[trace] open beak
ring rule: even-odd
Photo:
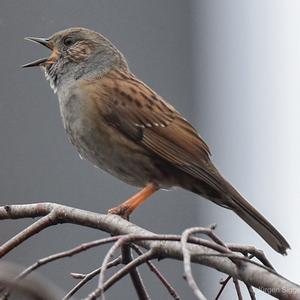
[[[25,37],[24,39],[32,42],[40,44],[50,49],[51,51],[52,49],[52,48],[48,38],[44,38],[30,37]]]
[[[59,58],[59,54],[57,50],[53,47],[49,39],[47,38],[46,38],[26,37],[25,40],[26,40],[43,45],[44,46],[53,51],[50,57],[48,58],[42,58],[26,64],[21,67],[25,68],[32,67],[50,65],[48,64],[53,64]]]

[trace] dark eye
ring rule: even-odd
[[[64,45],[69,47],[70,46],[74,44],[75,42],[74,38],[70,37],[66,37],[63,41]]]

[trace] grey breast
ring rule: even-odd
[[[103,162],[106,150],[102,148],[105,143],[100,140],[104,138],[95,127],[95,123],[89,117],[86,105],[87,101],[85,101],[84,96],[76,84],[58,92],[60,111],[64,127],[70,141],[77,149],[81,157],[87,159],[97,166],[103,168]]]

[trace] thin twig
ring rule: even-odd
[[[71,271],[70,276],[75,279],[80,279],[80,280],[85,278],[87,275],[87,273],[83,274],[84,273],[78,273],[72,272]],[[97,268],[100,269],[100,268],[101,267]]]
[[[154,273],[166,288],[172,297],[176,300],[180,300],[180,297],[174,288],[167,280],[158,269],[151,261],[146,261],[146,263],[151,271]],[[136,251],[138,255],[142,255],[143,253],[139,248],[139,247],[133,244],[131,244],[131,247]]]
[[[78,290],[88,282],[91,280],[100,273],[101,267],[98,268],[87,274],[85,274],[84,278],[79,282],[66,294],[62,300],[66,300],[71,298]],[[122,257],[120,255],[119,257],[108,263],[107,267],[108,269],[114,266],[115,266],[119,265],[122,261]]]
[[[183,257],[184,270],[186,277],[186,279],[193,292],[197,298],[197,299],[202,300],[206,300],[206,298],[203,294],[200,289],[197,285],[193,277],[191,267],[191,255],[189,250],[187,246],[187,242],[189,235],[190,235],[196,232],[198,232],[203,229],[201,228],[192,228],[185,230],[182,234],[181,242]]]
[[[134,259],[129,263],[108,279],[104,284],[100,286],[84,299],[87,300],[93,300],[97,299],[101,294],[103,299],[104,292],[112,286],[123,277],[129,273],[132,269],[148,261],[157,257],[157,255],[153,249],[152,249]]]
[[[115,243],[110,249],[105,256],[102,264],[102,268],[100,272],[98,287],[100,291],[105,289],[101,289],[101,288],[104,284],[104,274],[106,270],[106,266],[108,262],[111,258],[116,250],[124,244],[135,241],[135,242],[139,240],[179,240],[181,236],[171,235],[148,235],[144,236],[132,234],[119,238]],[[202,243],[202,239],[196,239],[193,241]],[[153,251],[155,250],[154,246],[151,250]],[[104,298],[103,297],[103,293],[102,295],[102,299],[106,299]],[[202,254],[205,255],[207,254]]]
[[[233,278],[233,282],[237,293],[238,299],[239,300],[243,300],[243,299],[239,283],[237,279],[235,278]]]
[[[251,300],[256,300],[256,298],[254,290],[252,286],[248,284],[246,284],[246,286],[248,290]]]
[[[210,225],[208,228],[202,227],[196,227],[193,229],[197,230],[194,232],[196,233],[204,234],[211,238],[214,242],[226,248],[228,248],[226,244],[212,231],[216,228],[216,224],[212,224],[214,225]]]
[[[220,282],[221,286],[219,291],[215,299],[216,300],[218,300],[221,295],[227,284],[230,280],[230,279],[233,277],[229,276],[224,280],[223,280]]]
[[[259,250],[252,246],[239,245],[233,244],[227,244],[227,246],[230,250],[235,252],[239,252],[247,256],[250,254],[252,255],[260,261],[267,267],[275,271],[275,269],[271,263],[267,258],[263,252],[264,251]]]
[[[103,287],[104,285],[104,276],[106,269],[107,264],[108,262],[111,258],[116,250],[123,245],[137,239],[137,236],[133,235],[127,235],[117,240],[107,253],[103,260],[102,267],[101,271],[100,272],[98,286],[98,293],[100,293],[105,290],[104,289]],[[103,292],[102,295],[102,300],[105,300],[105,297]],[[155,238],[155,236],[153,236],[151,237]]]
[[[150,298],[149,294],[147,292],[146,288],[144,284],[137,268],[132,268],[129,273],[132,282],[139,299],[142,300],[149,300]],[[122,256],[123,264],[127,265],[128,264],[133,260],[131,251],[130,246],[126,244],[122,248]]]
[[[48,215],[41,218],[20,232],[10,239],[0,247],[0,258],[2,257],[14,248],[30,237],[38,233],[51,225],[54,225],[55,221],[55,210],[51,211]]]
[[[115,237],[110,237],[85,243],[80,244],[80,245],[68,250],[51,255],[40,259],[33,264],[27,268],[21,273],[18,275],[16,279],[20,279],[23,278],[33,271],[40,267],[41,266],[59,259],[72,256],[84,251],[85,251],[91,248],[105,244],[116,241],[121,237],[119,236],[113,236]]]

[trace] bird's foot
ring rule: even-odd
[[[118,215],[127,220],[129,220],[129,216],[131,212],[128,206],[122,205],[122,204],[116,207],[114,207],[108,210],[108,214],[114,214]]]

